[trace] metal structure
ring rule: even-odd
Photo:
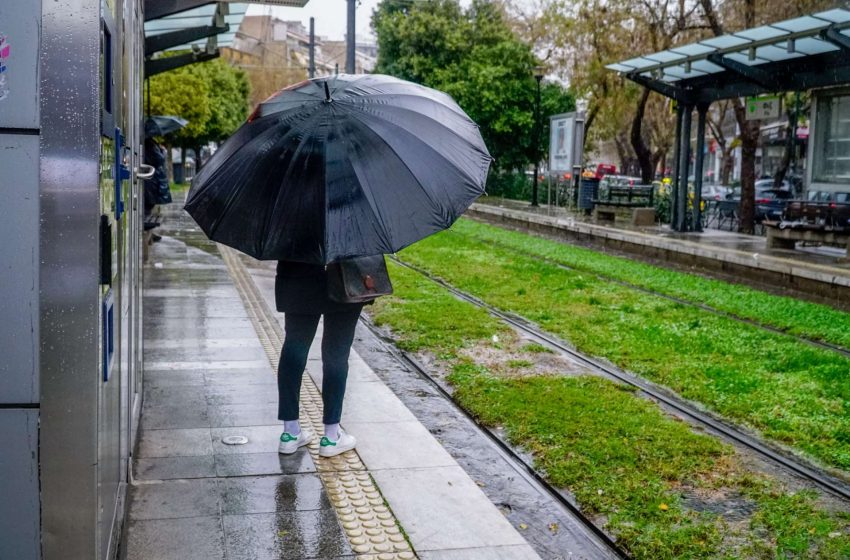
[[[192,0],[3,0],[0,4],[0,187],[4,198],[0,234],[5,241],[0,253],[0,511],[0,559],[115,558],[126,508],[124,503],[142,398],[142,187],[140,177],[143,120],[141,95],[146,56],[213,38],[230,26],[237,4]],[[159,32],[145,37],[144,22],[192,9],[211,11],[199,23],[183,20],[177,28],[159,24]],[[307,0],[279,1],[272,4],[303,6]],[[173,59],[155,70],[175,67]]]
[[[688,179],[690,166],[692,113],[696,110],[698,115],[695,169],[702,170],[706,114],[711,103],[723,99],[789,91],[802,91],[850,83],[850,10],[834,9],[713,38],[612,64],[606,67],[622,74],[636,83],[674,100],[677,105],[676,161],[677,165],[672,201],[672,229],[679,231],[699,228],[701,223],[700,204],[693,204],[692,219],[688,220]],[[694,174],[694,200],[701,200],[702,173]]]

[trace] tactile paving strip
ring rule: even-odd
[[[357,555],[357,560],[411,560],[417,558],[392,512],[388,507],[380,491],[356,451],[352,450],[331,458],[323,458],[318,455],[318,440],[307,445],[318,472],[350,543],[352,549]],[[272,367],[276,372],[283,341],[283,333],[278,322],[257,289],[236,252],[225,246],[219,245],[219,250],[245,306]],[[323,432],[321,394],[309,376],[305,375],[302,382],[300,403],[302,424],[306,420],[315,435]]]

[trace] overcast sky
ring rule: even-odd
[[[292,8],[276,7],[253,4],[249,6],[247,13],[251,15],[271,14],[288,21],[299,20],[303,22],[305,28],[309,29],[309,18],[314,16],[316,35],[335,40],[343,40],[346,32],[346,22],[347,0],[309,0],[304,8]],[[370,25],[370,20],[373,9],[377,6],[380,0],[360,0],[357,8],[356,19],[356,37],[358,41],[362,39],[372,40]],[[468,0],[462,0],[462,4],[468,4]]]

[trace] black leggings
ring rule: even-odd
[[[323,377],[322,382],[323,424],[336,424],[340,421],[348,371],[348,360],[356,326],[360,313],[358,308],[356,312],[342,312],[325,314],[322,340],[322,357]],[[278,418],[286,422],[299,419],[299,399],[302,376],[307,362],[309,349],[314,338],[321,314],[302,314],[286,312],[285,317],[285,338],[278,369],[279,411]]]

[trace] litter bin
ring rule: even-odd
[[[593,200],[597,199],[600,180],[594,177],[585,178],[583,177],[580,182],[578,197],[578,209],[583,211],[588,215],[593,209],[594,205]]]
[[[174,183],[179,184],[183,184],[185,180],[184,169],[182,162],[173,162],[172,167],[173,165],[173,177]]]

